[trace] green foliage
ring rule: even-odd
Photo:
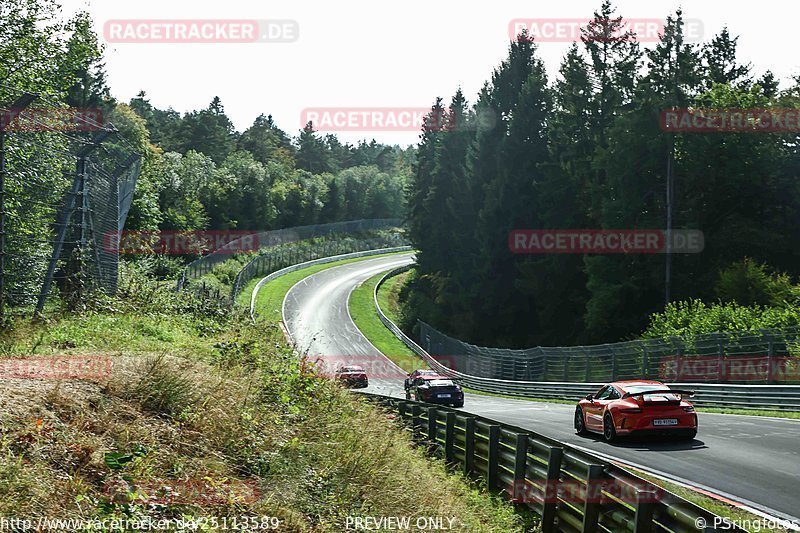
[[[744,306],[774,306],[797,305],[800,301],[800,286],[792,284],[788,275],[780,273],[770,273],[767,265],[757,263],[748,257],[743,260],[733,264],[719,273],[719,278],[714,288],[717,297],[724,302],[732,302]]]
[[[472,107],[465,107],[459,90],[447,110],[437,97],[422,133],[415,170],[407,193],[409,234],[418,250],[418,274],[409,280],[405,293],[404,328],[411,329],[418,318],[471,343],[508,347],[597,343],[624,339],[647,327],[647,317],[665,308],[665,256],[661,254],[536,255],[510,254],[506,242],[513,229],[664,229],[667,221],[666,185],[669,161],[674,183],[671,198],[672,228],[701,230],[706,237],[703,253],[671,255],[669,301],[715,301],[717,297],[747,304],[780,305],[798,300],[788,281],[800,275],[800,228],[796,223],[800,207],[798,134],[667,133],[659,125],[660,111],[671,108],[751,108],[800,106],[800,78],[782,92],[769,72],[756,81],[737,59],[737,40],[726,29],[702,46],[687,41],[682,11],[668,16],[660,41],[643,52],[632,37],[619,34],[622,22],[609,0],[605,0],[582,32],[582,40],[568,50],[554,83],[548,83],[534,41],[524,34],[509,46],[508,55],[494,71]],[[749,256],[787,274],[766,281],[754,268],[727,271],[718,284],[718,272]],[[476,120],[468,135],[447,126],[448,113],[479,117],[488,110],[497,119],[489,125]]]
[[[800,326],[800,307],[762,307],[757,305],[745,306],[734,303],[723,303],[707,304],[699,300],[694,300],[670,303],[663,312],[651,314],[649,326],[641,336],[648,338],[674,336],[693,337],[697,335],[718,332],[756,332],[761,329],[783,328]]]

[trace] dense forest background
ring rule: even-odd
[[[665,133],[659,125],[661,110],[674,107],[748,108],[800,106],[800,76],[782,87],[770,72],[760,73],[737,58],[737,38],[724,30],[702,45],[684,42],[682,12],[669,16],[661,42],[643,49],[631,35],[619,35],[620,19],[610,2],[604,2],[584,32],[584,38],[569,49],[554,80],[548,77],[534,42],[524,34],[513,43],[473,104],[459,91],[448,101],[437,99],[416,147],[403,148],[365,141],[354,146],[314,131],[312,123],[294,134],[281,129],[266,112],[242,133],[235,130],[219,98],[211,97],[207,108],[184,113],[153,107],[144,91],[126,103],[114,100],[104,72],[103,48],[86,13],[64,21],[54,0],[6,0],[0,4],[0,102],[8,103],[24,91],[35,92],[49,105],[104,109],[104,115],[143,156],[142,170],[127,229],[266,229],[361,218],[406,216],[410,236],[419,250],[417,269],[404,290],[404,327],[411,330],[420,318],[453,335],[478,344],[514,347],[606,342],[638,335],[651,323],[650,334],[680,331],[681,324],[693,324],[696,331],[795,325],[798,321],[800,258],[800,145],[797,133]],[[668,160],[674,170],[673,228],[702,230],[706,249],[700,254],[673,255],[670,303],[665,309],[664,255],[514,255],[506,247],[509,231],[524,228],[664,228],[666,223],[666,180]],[[64,157],[63,138],[42,134],[35,150],[16,150],[13,179],[34,180],[49,206],[60,200],[73,160]],[[11,188],[7,208],[11,227],[49,228],[52,210],[37,210],[15,198]],[[650,314],[660,312],[669,319],[651,321]]]
[[[415,150],[365,141],[355,145],[340,142],[335,135],[319,135],[310,123],[293,135],[279,128],[268,114],[259,116],[245,132],[236,131],[219,98],[209,95],[209,107],[181,114],[172,109],[161,110],[151,105],[144,91],[127,103],[116,101],[106,80],[102,46],[87,14],[82,13],[65,22],[54,0],[6,0],[0,6],[0,102],[7,105],[24,91],[40,94],[39,105],[102,109],[105,121],[113,123],[143,157],[142,171],[126,228],[133,230],[175,229],[180,230],[224,229],[259,230],[363,218],[401,217],[404,212],[404,188],[412,170]],[[60,167],[44,153],[29,171],[47,174]]]
[[[643,332],[652,314],[665,310],[665,255],[514,255],[507,249],[509,231],[524,228],[664,229],[666,225],[666,177],[669,157],[674,168],[674,229],[698,229],[705,233],[705,249],[701,254],[673,254],[669,314],[672,323],[657,332],[681,331],[680,324],[700,320],[708,330],[780,326],[798,322],[796,277],[800,272],[800,145],[797,133],[665,133],[659,126],[660,111],[670,108],[796,108],[800,103],[800,77],[784,88],[769,71],[757,77],[752,66],[737,59],[737,40],[726,29],[702,45],[686,43],[682,12],[668,16],[661,41],[645,49],[620,29],[620,17],[606,0],[563,59],[556,79],[549,80],[535,43],[522,33],[471,106],[459,90],[449,102],[437,99],[418,148],[418,162],[409,192],[409,231],[420,252],[416,272],[405,288],[404,328],[412,329],[419,318],[461,339],[487,346],[521,347],[617,341]],[[765,322],[757,319],[768,309],[793,309]],[[742,314],[740,306],[752,306],[750,314]]]

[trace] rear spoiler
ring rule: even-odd
[[[656,394],[672,394],[689,397],[694,396],[695,392],[694,391],[675,389],[656,389],[652,390],[648,390],[639,392],[632,392],[626,393],[621,397],[624,398]]]

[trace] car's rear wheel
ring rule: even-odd
[[[462,400],[461,402],[453,404],[453,407],[459,408],[463,407],[464,404]]]
[[[574,419],[574,427],[578,435],[586,436],[589,433],[586,429],[584,419],[584,414],[581,408],[577,406]]]
[[[612,416],[608,413],[604,416],[603,431],[604,439],[610,443],[615,441],[617,437],[616,432],[614,425]]]
[[[683,436],[682,435],[681,440],[689,441],[693,441],[695,438],[697,434],[697,430],[696,429],[689,432]]]

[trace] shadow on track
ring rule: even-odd
[[[709,447],[702,441],[696,438],[692,440],[669,439],[665,437],[658,441],[656,437],[638,436],[619,437],[615,442],[606,444],[613,448],[618,448],[633,449],[637,451],[688,451],[706,449]],[[584,437],[585,439],[600,443],[605,443],[605,441],[601,435],[590,434]]]

